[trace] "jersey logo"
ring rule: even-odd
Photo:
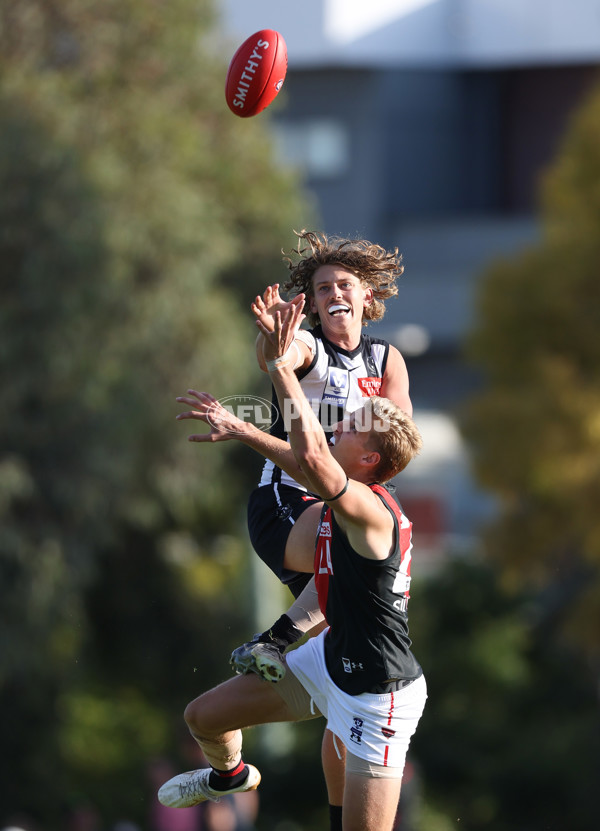
[[[325,520],[321,522],[319,534],[320,537],[330,538],[332,537],[331,526],[330,522]]]
[[[367,397],[378,396],[380,392],[382,381],[382,379],[377,377],[367,377],[365,378],[357,378],[358,387],[361,391],[363,397]]]
[[[364,667],[362,662],[354,662],[347,658],[342,657],[343,668],[345,673],[351,673],[359,671],[364,671]]]
[[[386,727],[381,727],[381,731],[385,738],[389,739],[393,737],[394,736],[396,731],[390,728]]]
[[[323,395],[322,400],[332,402],[345,402],[348,397],[349,391],[349,374],[347,370],[337,367],[329,367],[327,381]]]

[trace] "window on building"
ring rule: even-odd
[[[344,125],[333,119],[312,119],[303,122],[289,123],[279,122],[273,126],[277,151],[282,162],[300,170],[309,178],[337,178],[347,173],[350,163],[350,144],[348,132]]]

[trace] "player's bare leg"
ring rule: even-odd
[[[401,779],[375,778],[349,773],[346,777],[343,808],[343,831],[392,831],[399,801],[401,785]]]
[[[323,503],[317,502],[308,507],[297,519],[289,534],[286,545],[284,559],[284,565],[287,569],[307,573],[312,573],[314,569],[314,560],[315,544]]]
[[[332,732],[326,728],[323,736],[321,753],[322,765],[328,796],[328,802],[330,806],[334,806],[334,811],[330,811],[331,815],[330,822],[333,829],[337,814],[341,813],[341,807],[343,803],[345,780],[345,768],[346,748],[339,739],[334,740]],[[340,811],[335,811],[336,806]]]
[[[198,741],[200,736],[214,741],[226,738],[228,733],[255,725],[278,722],[293,721],[293,717],[284,701],[271,684],[265,682],[253,673],[234,677],[228,680],[190,702],[186,708],[184,717],[190,731]]]
[[[185,719],[192,735],[202,750],[211,767],[186,772],[173,777],[159,789],[158,796],[161,803],[169,807],[184,808],[195,806],[207,800],[217,801],[224,793],[239,793],[256,789],[261,781],[260,773],[254,766],[244,763],[242,756],[242,728],[265,723],[294,720],[286,704],[272,686],[253,674],[235,677],[195,699],[186,708]]]

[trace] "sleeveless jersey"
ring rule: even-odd
[[[384,560],[372,560],[359,555],[351,546],[346,536],[338,526],[331,508],[324,506],[317,541],[314,570],[320,608],[330,627],[325,637],[325,660],[330,676],[339,688],[352,696],[367,692],[375,686],[392,679],[414,679],[423,672],[410,649],[407,608],[409,598],[412,524],[403,513],[397,500],[385,486],[374,484],[369,486],[391,513],[394,521],[394,551]]]
[[[303,331],[304,336],[311,335],[314,342],[314,357],[308,368],[298,376],[304,393],[327,434],[331,434],[331,427],[343,419],[344,414],[350,414],[363,406],[365,398],[379,394],[388,357],[389,345],[386,341],[363,334],[356,349],[346,350],[333,344],[324,337],[320,324],[309,332]],[[283,484],[306,490],[268,459],[263,468],[260,486],[275,483]],[[270,433],[287,441],[284,419],[279,411],[277,398],[274,391],[272,413],[277,414],[272,423]]]

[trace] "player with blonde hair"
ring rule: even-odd
[[[285,675],[272,685],[253,673],[238,676],[191,701],[185,712],[185,721],[209,762],[210,768],[180,774],[163,785],[158,794],[162,804],[183,808],[228,794],[257,788],[261,773],[242,759],[242,728],[276,721],[299,721],[323,715],[330,730],[347,750],[341,819],[342,831],[391,831],[397,807],[406,752],[425,705],[426,689],[424,675],[410,648],[407,609],[410,582],[411,524],[381,478],[383,446],[395,449],[386,472],[393,477],[420,451],[421,439],[413,420],[391,402],[381,398],[366,404],[364,419],[357,412],[335,426],[332,447],[295,377],[289,350],[301,314],[299,304],[276,314],[273,334],[258,321],[265,338],[264,357],[283,412],[286,400],[295,403],[289,426],[290,445],[240,421],[205,393],[190,392],[180,400],[195,404],[195,409],[179,417],[204,420],[212,429],[200,441],[237,439],[259,451],[288,471],[298,470],[301,479],[323,502],[314,551],[314,571],[321,615],[330,626],[285,656]]]

